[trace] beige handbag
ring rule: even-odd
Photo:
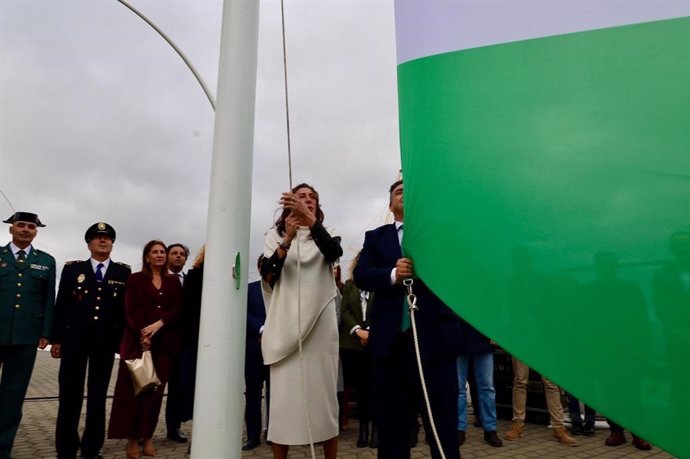
[[[157,376],[150,351],[143,351],[141,358],[133,359],[126,359],[125,363],[131,375],[134,388],[135,395],[152,388],[156,388],[161,385],[161,382]]]

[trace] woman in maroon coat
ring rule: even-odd
[[[109,426],[108,438],[128,438],[127,458],[137,459],[140,457],[139,440],[143,440],[143,456],[155,456],[156,452],[153,446],[152,437],[158,421],[164,388],[169,376],[172,356],[181,345],[181,338],[176,327],[172,327],[181,309],[182,290],[178,279],[167,275],[166,245],[160,241],[154,240],[147,243],[143,251],[142,271],[132,274],[128,281],[125,300],[125,310],[127,325],[120,347],[120,362]],[[159,388],[142,392],[135,397],[131,376],[123,360],[141,357],[143,350],[150,350],[156,372],[162,384]]]

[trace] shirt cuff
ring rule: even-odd
[[[357,325],[354,325],[350,331],[350,335],[355,336],[356,331],[362,328],[361,326]]]
[[[259,330],[259,332],[262,336],[264,330],[264,326],[262,325]]]
[[[391,271],[390,278],[390,284],[391,286],[395,284],[396,282],[397,272],[397,268],[393,268]]]

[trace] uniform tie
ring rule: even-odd
[[[19,263],[23,263],[26,259],[26,252],[23,250],[19,250],[17,253],[17,260]]]
[[[103,280],[103,276],[102,269],[104,266],[104,264],[102,263],[98,263],[96,268],[95,276],[97,281],[100,282]]]

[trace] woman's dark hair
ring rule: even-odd
[[[142,253],[142,271],[150,277],[152,277],[152,271],[150,265],[146,259],[148,254],[154,246],[158,245],[162,246],[166,254],[166,262],[167,260],[167,247],[162,241],[158,240],[150,240],[145,246]],[[161,269],[161,276],[167,275],[167,269]]]
[[[318,222],[322,223],[324,219],[324,214],[320,206],[320,201],[318,193],[313,186],[305,183],[302,183],[292,188],[291,193],[295,193],[301,188],[307,188],[311,190],[316,196],[316,207],[315,216]],[[286,228],[285,227],[285,220],[290,213],[290,209],[284,208],[281,213],[280,217],[275,221],[276,228],[278,232],[281,236],[285,235]]]

